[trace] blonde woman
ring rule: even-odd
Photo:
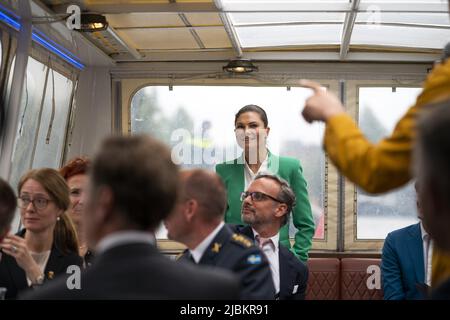
[[[0,263],[0,287],[7,287],[6,299],[14,299],[22,291],[30,287],[42,285],[46,281],[66,273],[67,268],[72,265],[81,266],[82,260],[78,254],[78,242],[74,227],[66,212],[70,204],[68,187],[64,180],[56,170],[45,168],[44,169],[32,170],[25,174],[21,179],[18,186],[18,200],[23,228],[17,235],[8,235],[0,244],[0,248],[3,254]]]

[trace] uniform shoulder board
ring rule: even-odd
[[[183,255],[187,252],[187,249],[185,250],[180,253],[176,255],[174,259],[176,260],[174,261],[178,261],[181,257],[182,259]]]
[[[236,243],[243,247],[247,248],[252,246],[253,244],[249,239],[242,235],[235,233],[234,233],[231,238],[232,242]]]

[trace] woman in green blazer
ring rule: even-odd
[[[266,140],[270,130],[266,113],[263,109],[255,105],[247,105],[239,110],[235,117],[235,131],[237,143],[244,151],[240,158],[216,165],[216,171],[221,177],[227,189],[228,199],[228,206],[225,217],[226,223],[241,224],[241,206],[240,195],[246,189],[257,173],[267,171],[277,174],[288,182],[296,195],[296,205],[292,211],[293,224],[296,228],[295,241],[293,251],[301,260],[306,261],[308,257],[308,252],[311,247],[315,228],[308,196],[307,185],[302,173],[302,169],[299,160],[293,158],[276,156],[269,151],[266,146]],[[291,247],[289,239],[289,223],[280,230],[280,239],[282,244],[289,248]]]

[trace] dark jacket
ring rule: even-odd
[[[437,285],[436,289],[432,290],[431,295],[431,299],[436,300],[450,300],[450,279],[448,279],[438,286]]]
[[[89,268],[91,265],[95,257],[95,256],[92,251],[93,250],[88,249],[86,253],[83,258],[83,267],[85,268]]]
[[[304,300],[307,286],[308,276],[308,267],[302,262],[288,249],[280,243],[279,248],[279,261],[280,283],[280,291],[278,297],[281,300]],[[235,232],[242,234],[254,241],[254,236],[252,228],[249,226],[237,225],[233,225],[232,228]]]
[[[5,299],[16,299],[17,295],[23,291],[29,289],[25,272],[17,263],[15,258],[4,253],[2,253],[0,264],[0,287],[5,287],[7,290]],[[62,253],[55,244],[53,244],[47,264],[44,273],[46,283],[56,281],[52,279],[62,276],[65,279],[67,268],[72,265],[82,266],[82,259],[75,253],[67,255]],[[24,237],[25,233],[25,230],[23,230],[16,235]]]
[[[238,275],[241,281],[241,299],[274,299],[275,292],[269,264],[263,253],[247,238],[232,232],[226,224],[215,237],[209,245],[198,264],[213,266],[229,270]],[[190,253],[187,249],[179,260],[184,261],[190,260]]]
[[[153,245],[142,243],[132,243],[119,245],[109,249],[95,257],[91,267],[81,272],[81,289],[68,290],[65,281],[59,281],[32,293],[20,298],[24,299],[168,299],[238,299],[239,283],[235,276],[227,272],[219,272],[190,265],[180,265],[163,256]]]

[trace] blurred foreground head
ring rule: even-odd
[[[213,230],[223,221],[227,205],[227,199],[225,186],[221,179],[216,173],[202,169],[184,170],[180,175],[180,196],[174,209],[170,215],[165,220],[165,225],[167,229],[169,239],[183,243],[190,248],[194,248]]]
[[[0,178],[0,242],[9,230],[10,229],[10,225],[13,219],[15,211],[17,207],[17,201],[14,192],[7,182]]]
[[[92,163],[91,179],[85,206],[85,214],[86,229],[89,245],[95,245],[98,241],[109,233],[124,230],[154,231],[173,208],[177,198],[179,171],[177,166],[172,162],[170,150],[162,143],[148,136],[143,135],[139,136],[119,137],[111,137],[104,140],[98,153]]]
[[[448,100],[425,108],[418,122],[418,133],[414,156],[415,173],[420,187],[418,191],[424,225],[431,236],[435,240],[438,247],[450,251],[450,197],[448,196],[450,192],[450,101]]]

